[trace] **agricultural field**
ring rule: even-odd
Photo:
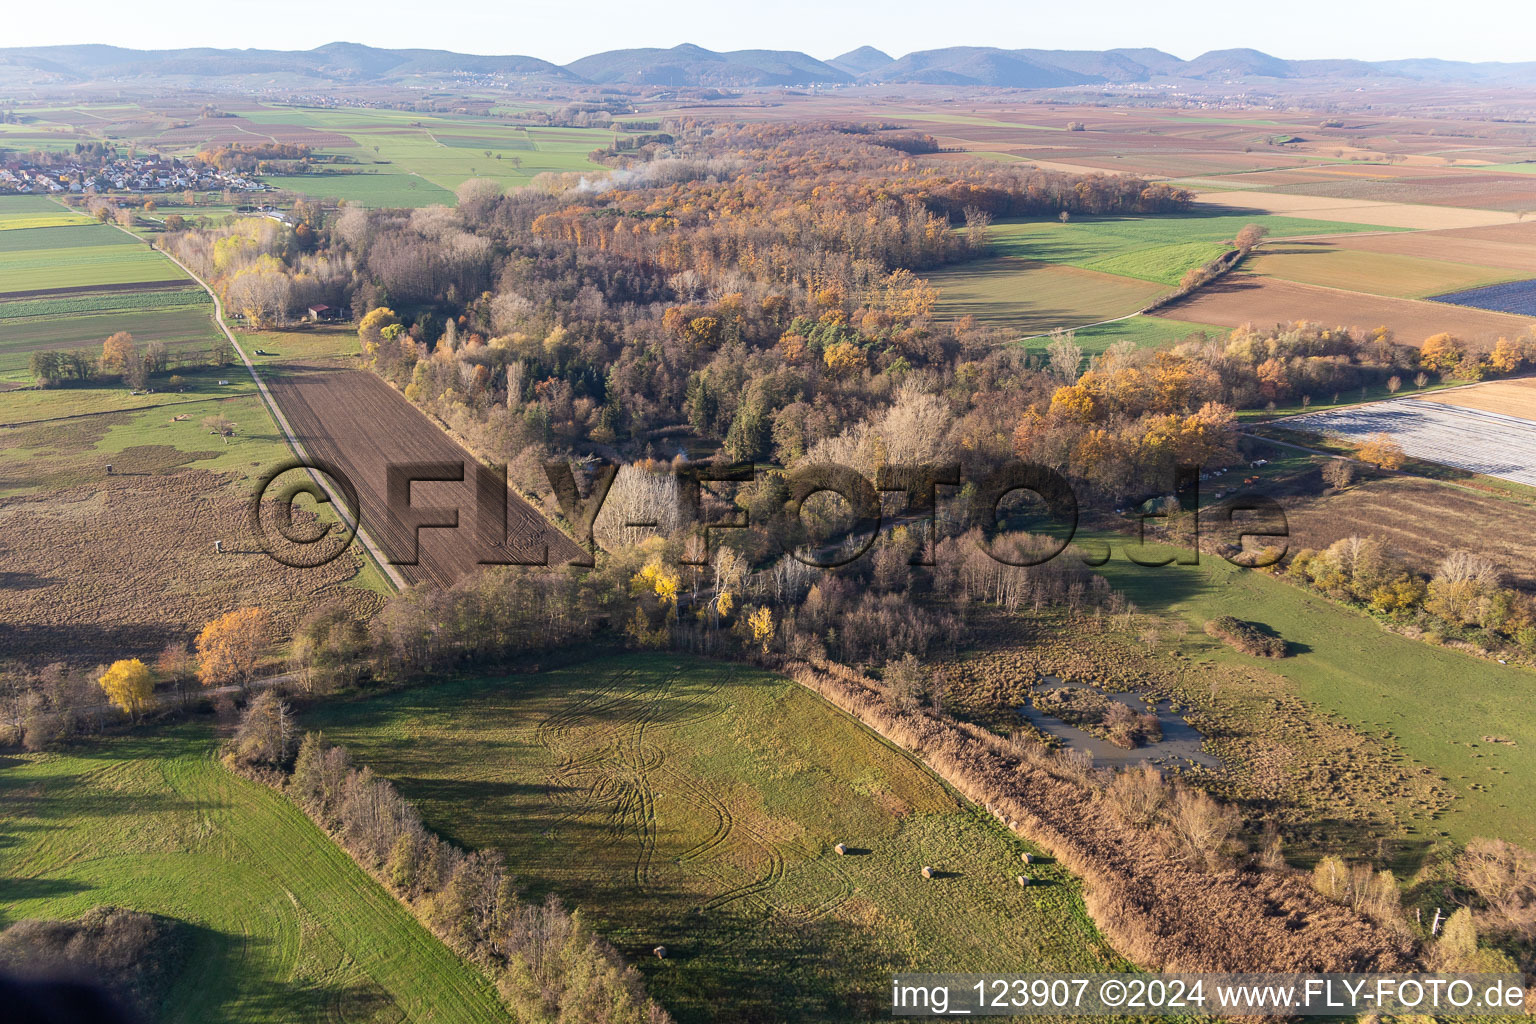
[[[1431,231],[1403,232],[1386,235],[1367,233],[1331,239],[1330,244],[1339,248],[1417,257],[1480,266],[1496,267],[1518,272],[1521,277],[1536,274],[1536,221],[1478,228]]]
[[[611,130],[527,127],[499,119],[364,109],[301,108],[269,106],[242,112],[241,119],[249,130],[285,141],[296,141],[356,162],[365,173],[268,177],[267,184],[315,196],[344,198],[375,206],[421,206],[453,202],[452,191],[472,177],[492,178],[508,186],[524,185],[538,173],[602,169],[586,158],[591,151],[609,145],[616,136]]]
[[[388,465],[440,461],[466,466],[463,482],[421,482],[412,488],[415,507],[460,508],[458,529],[423,529],[417,536],[419,562],[399,565],[400,574],[410,583],[429,581],[446,588],[494,557],[548,560],[547,564],[562,565],[586,553],[516,494],[508,494],[508,551],[480,539],[475,512],[475,458],[450,438],[443,429],[372,372],[331,365],[288,363],[270,365],[262,372],[272,394],[306,451],[313,457],[337,465],[357,489],[363,527],[388,555],[403,560],[412,556],[414,531],[388,516],[386,472]]]
[[[1536,317],[1536,280],[1529,279],[1432,296],[1435,301],[1532,317]]]
[[[1418,230],[1473,228],[1515,223],[1520,219],[1515,212],[1496,211],[1322,196],[1281,192],[1244,190],[1240,193],[1221,191],[1196,193],[1197,203],[1214,211],[1232,212],[1234,207],[1277,216],[1291,216],[1352,224]]]
[[[63,226],[81,226],[95,223],[94,219],[76,211],[69,210],[48,198],[31,196],[6,196],[0,199],[0,231],[25,230]]]
[[[557,894],[580,909],[644,971],[650,992],[684,1024],[709,1021],[846,1021],[882,1018],[890,972],[965,964],[971,970],[1104,970],[1123,965],[1089,923],[1073,879],[1048,860],[1036,872],[1042,884],[1021,890],[1013,880],[1025,844],[989,816],[967,805],[923,767],[797,685],[759,670],[670,654],[629,654],[511,678],[460,680],[312,709],[302,720],[396,783],[432,828],[466,846],[505,849],[527,897]],[[647,955],[659,943],[670,951],[664,963]],[[919,875],[923,864],[938,869],[934,880]],[[851,848],[842,858],[831,849],[839,841]]]
[[[292,804],[263,786],[236,777],[214,760],[216,739],[207,723],[195,721],[147,733],[76,745],[64,753],[11,756],[0,762],[0,804],[9,810],[0,820],[0,928],[27,918],[75,918],[94,906],[113,905],[177,919],[191,935],[154,1018],[167,1024],[199,1024],[214,1020],[258,1024],[305,1021],[493,1024],[510,1020],[489,982],[449,951]]]
[[[30,293],[66,288],[186,280],[184,272],[152,250],[114,228],[104,225],[89,225],[23,229],[12,232],[0,232],[0,299],[9,294]],[[7,236],[26,236],[17,243],[9,243]]]
[[[1469,386],[1447,389],[1426,397],[1424,400],[1536,422],[1536,378],[1515,379],[1488,381]]]
[[[1399,298],[1440,298],[1444,301],[1455,301],[1437,294],[1446,290],[1507,281],[1517,273],[1496,267],[1484,267],[1435,259],[1345,248],[1332,239],[1267,243],[1253,254],[1246,268],[1261,277]]]
[[[1427,398],[1408,398],[1289,418],[1279,422],[1286,428],[1359,442],[1376,433],[1388,433],[1410,457],[1529,486],[1536,486],[1536,422]]]
[[[456,201],[453,193],[415,174],[383,172],[359,172],[292,176],[271,175],[262,180],[273,187],[320,199],[337,199],[374,207],[395,207],[410,208],[435,205],[453,205]]]
[[[1304,493],[1255,487],[1259,493],[1273,493],[1284,506],[1295,551],[1305,546],[1321,551],[1334,542],[1348,536],[1374,536],[1414,564],[1431,571],[1451,550],[1464,549],[1488,554],[1501,566],[1510,585],[1536,591],[1536,548],[1529,540],[1536,535],[1536,505],[1512,496],[1406,474],[1393,474],[1364,479],[1341,490],[1323,488],[1313,465],[1312,480]]]
[[[929,283],[940,289],[939,314],[952,317],[973,316],[981,324],[1034,334],[1125,316],[1139,311],[1168,289],[1156,283],[1017,257],[1002,256],[958,265],[927,275]]]
[[[1189,297],[1160,309],[1154,315],[1236,328],[1248,322],[1260,326],[1305,320],[1369,331],[1380,325],[1390,328],[1399,342],[1416,345],[1436,333],[1450,332],[1467,341],[1491,345],[1500,337],[1519,337],[1528,329],[1529,321],[1518,316],[1432,302],[1383,296],[1279,280],[1243,270],[1231,273]]]
[[[317,198],[344,199],[366,205],[412,207],[454,203],[453,190],[470,177],[492,178],[509,187],[524,185],[540,173],[602,169],[587,158],[593,150],[608,146],[616,137],[614,130],[528,126],[516,123],[516,115],[498,117],[410,112],[366,107],[339,108],[265,104],[234,104],[227,118],[188,120],[184,111],[168,111],[128,104],[111,106],[94,104],[73,108],[30,108],[26,114],[36,119],[23,140],[12,125],[0,125],[0,138],[12,146],[64,148],[93,137],[150,146],[168,153],[188,155],[210,146],[271,142],[308,146],[320,156],[339,160],[334,173],[264,176],[262,181],[274,187]],[[67,223],[56,209],[35,215],[50,218],[27,226]],[[17,197],[47,203],[41,197]]]
[[[81,295],[0,302],[0,379],[31,379],[25,372],[29,355],[34,351],[88,349],[98,355],[103,340],[118,331],[130,332],[138,345],[162,343],[173,359],[182,353],[205,352],[220,337],[211,320],[212,305],[205,291],[178,289],[164,291],[92,292]],[[95,311],[71,310],[72,306],[96,307]],[[37,314],[30,311],[51,308],[59,312]]]
[[[1057,221],[996,222],[987,234],[995,254],[1060,263],[1097,271],[1157,282],[1172,288],[1187,270],[1207,263],[1229,248],[1228,244],[1248,223],[1264,226],[1273,238],[1368,231],[1372,226],[1257,214],[1251,217],[1235,214],[1109,218],[1078,218],[1063,224]]]
[[[1536,209],[1536,180],[1508,175],[1467,172],[1452,175],[1310,183],[1276,186],[1276,191],[1323,197],[1484,209],[1512,212],[1520,212]]]
[[[121,387],[77,387],[0,393],[0,519],[7,585],[0,592],[0,616],[9,626],[0,636],[0,656],[28,656],[44,650],[88,665],[117,657],[154,655],[168,643],[189,641],[207,620],[241,605],[265,606],[285,632],[319,599],[366,612],[378,607],[385,585],[355,547],[321,568],[289,568],[264,553],[248,522],[254,484],[264,472],[292,457],[246,374],[232,370],[187,371],[186,391],[132,396]],[[215,414],[234,422],[237,433],[225,443],[201,423]],[[214,552],[214,540],[224,540],[224,553]]]
[[[927,280],[941,290],[939,312],[951,316],[974,316],[980,323],[1035,334],[1121,318],[1135,313],[1176,286],[1186,271],[1209,262],[1229,249],[1228,243],[1248,224],[1264,225],[1275,238],[1388,229],[1291,217],[1207,211],[1193,216],[1171,216],[999,222],[987,231],[992,253],[983,258],[930,273]],[[1167,332],[1137,317],[1140,328],[1124,328],[1145,337]],[[1202,327],[1214,322],[1191,316],[1182,319]],[[1118,331],[1109,330],[1102,348],[1117,339]]]

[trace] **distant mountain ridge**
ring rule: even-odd
[[[1187,61],[1157,49],[1054,50],[961,46],[918,51],[897,58],[868,45],[823,61],[799,51],[751,49],[721,52],[686,43],[672,48],[621,49],[594,54],[562,66],[527,55],[483,56],[428,49],[388,49],[338,41],[306,51],[201,48],[138,50],[102,45],[0,48],[0,82],[37,85],[154,79],[183,84],[282,84],[388,85],[463,74],[508,76],[578,84],[737,88],[885,83],[1030,88],[1108,85],[1177,80],[1212,82],[1280,80],[1380,80],[1536,87],[1536,63],[1474,63],[1425,58],[1372,62],[1357,60],[1287,60],[1247,48],[1211,51]]]

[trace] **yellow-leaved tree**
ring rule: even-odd
[[[247,607],[226,614],[208,623],[196,639],[195,644],[199,660],[198,678],[205,687],[232,684],[244,687],[251,681],[259,658],[270,642],[271,620],[267,612],[259,608]]]
[[[761,644],[763,653],[767,654],[774,631],[774,625],[770,608],[766,605],[758,608],[748,616],[747,621],[753,639]]]
[[[1406,456],[1401,446],[1388,433],[1380,432],[1366,439],[1357,449],[1357,456],[1360,460],[1377,466],[1384,469],[1399,469],[1404,464]]]
[[[116,660],[99,678],[98,682],[112,704],[136,719],[142,710],[147,706],[153,692],[154,680],[150,669],[139,659]]]

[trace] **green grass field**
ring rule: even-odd
[[[1230,329],[1197,323],[1147,316],[1135,316],[1130,318],[1080,329],[1074,332],[1074,339],[1087,355],[1095,355],[1120,342],[1127,341],[1139,347],[1153,347],[1167,343],[1180,341],[1191,334],[1203,331],[1212,337],[1225,337]],[[1048,335],[1027,340],[1021,343],[1030,350],[1044,351],[1051,341]]]
[[[301,325],[293,329],[239,333],[241,344],[257,365],[277,364],[292,361],[354,357],[362,353],[355,326],[340,324]],[[269,354],[263,355],[257,353],[258,349]]]
[[[268,185],[320,199],[340,199],[373,207],[402,207],[409,208],[434,205],[453,205],[456,200],[453,193],[421,177],[409,173],[369,172],[370,173],[315,174],[292,176],[268,176],[263,179]]]
[[[1219,558],[1204,554],[1199,566],[1138,567],[1121,557],[1117,541],[1115,557],[1099,571],[1144,611],[1186,619],[1198,632],[1209,619],[1225,613],[1269,626],[1295,647],[1294,656],[1263,662],[1263,668],[1291,680],[1299,697],[1336,714],[1366,733],[1389,734],[1406,754],[1446,778],[1457,797],[1443,818],[1416,821],[1417,839],[1434,838],[1442,831],[1458,843],[1475,836],[1497,836],[1528,845],[1536,841],[1536,819],[1530,814],[1529,781],[1536,772],[1536,716],[1532,715],[1529,697],[1536,679],[1530,672],[1389,633],[1369,617],[1255,571],[1236,568]],[[1212,657],[1241,664],[1246,657],[1221,647]],[[1513,742],[1493,743],[1490,735]]]
[[[935,776],[806,690],[763,671],[672,655],[626,654],[540,674],[456,681],[312,709],[301,723],[350,748],[355,760],[395,780],[432,827],[463,846],[503,848],[528,896],[556,893],[587,915],[645,970],[650,991],[682,1021],[850,1021],[885,1017],[890,972],[897,970],[1104,970],[1120,964],[1086,916],[1073,879],[1050,862],[1032,871],[1045,883],[1023,890],[1014,881],[1025,844],[985,814],[963,804]],[[664,963],[646,955],[658,943],[670,949]],[[918,873],[925,864],[944,874],[928,881]],[[831,848],[841,840],[854,852],[841,858]]]
[[[35,250],[49,250],[95,248],[117,245],[134,246],[134,240],[113,227],[98,222],[79,225],[63,225],[6,230],[0,233],[0,254],[10,254]]]
[[[0,250],[0,294],[26,292],[91,285],[112,285],[185,280],[185,274],[171,262],[147,247],[114,243],[56,249],[46,245],[15,251]],[[50,228],[45,231],[78,231],[74,228]],[[125,242],[130,240],[114,231]]]
[[[1073,328],[1134,313],[1168,290],[1156,283],[1012,256],[983,258],[926,275],[929,282],[941,290],[937,310],[941,316],[974,316],[979,323],[1032,335],[1060,328]]]
[[[349,199],[366,205],[412,207],[454,202],[452,191],[469,178],[491,178],[509,187],[524,185],[539,173],[548,171],[603,170],[587,158],[592,150],[610,145],[616,135],[607,129],[526,127],[488,118],[355,108],[301,108],[270,106],[242,114],[255,125],[294,125],[346,136],[357,146],[322,149],[324,153],[358,162],[353,167],[369,173],[362,175],[346,173],[268,177],[263,180],[277,187],[316,196]]]
[[[1187,270],[1207,262],[1224,251],[1223,242],[1230,240],[1248,223],[1267,227],[1272,238],[1386,229],[1310,219],[1256,214],[1252,216],[1213,216],[1181,215],[1115,218],[1076,218],[1064,224],[1056,220],[998,222],[988,232],[994,254],[1061,263],[1153,281],[1173,287]]]
[[[39,196],[9,196],[0,196],[0,232],[64,226],[88,225],[94,223],[94,219],[83,214],[65,209],[53,200]]]
[[[61,293],[0,302],[0,324],[6,321],[34,318],[98,314],[159,309],[197,305],[211,306],[211,299],[200,287],[169,287],[162,289],[140,289],[125,291],[98,291],[79,293]]]
[[[181,725],[152,736],[134,735],[74,747],[62,754],[11,756],[0,763],[0,879],[0,927],[25,918],[74,918],[95,905],[111,904],[177,918],[193,926],[188,955],[155,1018],[165,1024],[219,1022],[492,1022],[509,1020],[487,979],[453,955],[296,808],[268,789],[233,776],[213,760],[214,739],[206,725]]]
[[[93,349],[98,356],[101,344],[108,336],[119,331],[130,332],[141,349],[151,343],[162,343],[173,355],[184,350],[204,352],[217,340],[218,334],[211,320],[211,305],[205,304],[142,310],[125,310],[94,314],[67,314],[41,317],[0,319],[0,374],[23,370],[31,352],[48,350]]]
[[[938,312],[948,316],[974,315],[981,323],[1030,334],[1110,320],[1134,313],[1176,286],[1185,272],[1218,257],[1243,226],[1255,223],[1268,227],[1273,238],[1374,229],[1367,226],[1276,216],[1191,216],[1173,216],[1000,222],[989,228],[990,255],[931,273],[928,281],[941,289]],[[1123,331],[1138,340],[1162,333],[1140,323]],[[1109,331],[1105,346],[1117,338]]]

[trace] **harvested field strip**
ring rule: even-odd
[[[1455,549],[1472,549],[1495,557],[1512,585],[1536,591],[1536,547],[1530,540],[1536,536],[1536,506],[1493,494],[1405,474],[1370,480],[1316,497],[1281,497],[1295,546],[1323,550],[1335,541],[1354,535],[1377,537],[1420,569],[1430,570]],[[1527,409],[1536,414],[1536,393],[1527,399]]]
[[[1159,309],[1154,315],[1235,328],[1247,323],[1263,326],[1299,320],[1311,320],[1329,325],[1371,330],[1380,325],[1391,329],[1400,343],[1416,344],[1437,333],[1448,331],[1468,341],[1491,344],[1501,337],[1519,338],[1530,325],[1526,319],[1511,315],[1425,301],[1380,296],[1266,278],[1247,271],[1231,274],[1184,300]]]
[[[3,294],[4,303],[22,300],[50,300],[89,296],[105,293],[113,295],[128,292],[169,292],[188,291],[185,278],[179,279],[79,285],[71,285],[14,290]]]
[[[420,530],[418,565],[399,565],[400,574],[411,583],[428,581],[445,588],[480,568],[483,559],[505,558],[560,566],[585,553],[517,495],[509,493],[506,549],[479,538],[475,496],[475,460],[436,424],[376,376],[365,371],[288,365],[264,370],[262,378],[305,449],[315,458],[338,465],[358,491],[363,527],[387,553],[409,558],[414,544],[412,530],[390,518],[386,498],[387,466],[442,461],[464,466],[464,482],[420,482],[412,487],[414,508],[458,508],[459,528]]]
[[[1461,230],[1422,232],[1406,232],[1389,235],[1364,234],[1333,239],[1331,243],[1340,248],[1427,258],[1466,264],[1503,268],[1527,274],[1536,274],[1536,222]]]
[[[487,979],[453,955],[294,806],[260,785],[237,778],[216,763],[213,731],[201,724],[173,726],[156,736],[119,736],[103,743],[77,745],[64,755],[23,755],[0,770],[0,801],[12,812],[0,820],[0,874],[6,878],[7,898],[0,906],[0,928],[22,918],[74,918],[95,905],[110,904],[174,917],[193,926],[190,947],[156,1018],[166,1024],[200,1024],[214,1020],[261,1024],[303,1021],[491,1024],[511,1019]]]
[[[1524,420],[1536,422],[1536,378],[1523,378],[1507,380],[1489,381],[1470,386],[1447,389],[1425,397],[1421,400],[1498,414]]]
[[[1424,230],[1474,227],[1514,223],[1519,219],[1514,212],[1476,210],[1437,206],[1288,194],[1283,192],[1244,191],[1240,194],[1224,191],[1197,194],[1197,206],[1235,216],[1244,216],[1243,211],[1283,216],[1296,216],[1349,223]]]
[[[1519,275],[1515,272],[1497,267],[1470,266],[1460,263],[1379,252],[1368,252],[1342,247],[1330,241],[1269,242],[1255,253],[1247,268],[1255,274],[1290,281],[1393,297],[1425,298],[1447,290],[1506,281]]]
[[[1410,457],[1536,487],[1536,422],[1430,399],[1409,398],[1279,420],[1283,427],[1360,441],[1382,431],[1393,437]]]
[[[1529,209],[1536,204],[1536,181],[1524,177],[1463,172],[1454,174],[1359,181],[1319,182],[1315,184],[1279,186],[1274,191],[1286,193],[1303,193],[1312,197],[1332,197],[1354,200],[1358,199],[1513,212]]]
[[[882,999],[892,971],[960,963],[977,970],[1095,970],[1124,966],[1087,919],[1075,879],[1048,860],[1031,869],[1040,883],[1025,890],[1013,881],[1027,845],[987,815],[963,803],[920,764],[781,676],[677,655],[628,653],[550,672],[503,679],[451,680],[361,701],[315,708],[303,721],[397,784],[432,826],[466,844],[508,851],[529,897],[557,894],[579,909],[644,970],[651,993],[683,1023],[877,1020],[890,1013]],[[657,943],[669,947],[664,964],[647,955]],[[929,881],[918,872],[927,863],[941,873]],[[837,841],[851,848],[848,857],[833,853]]]

